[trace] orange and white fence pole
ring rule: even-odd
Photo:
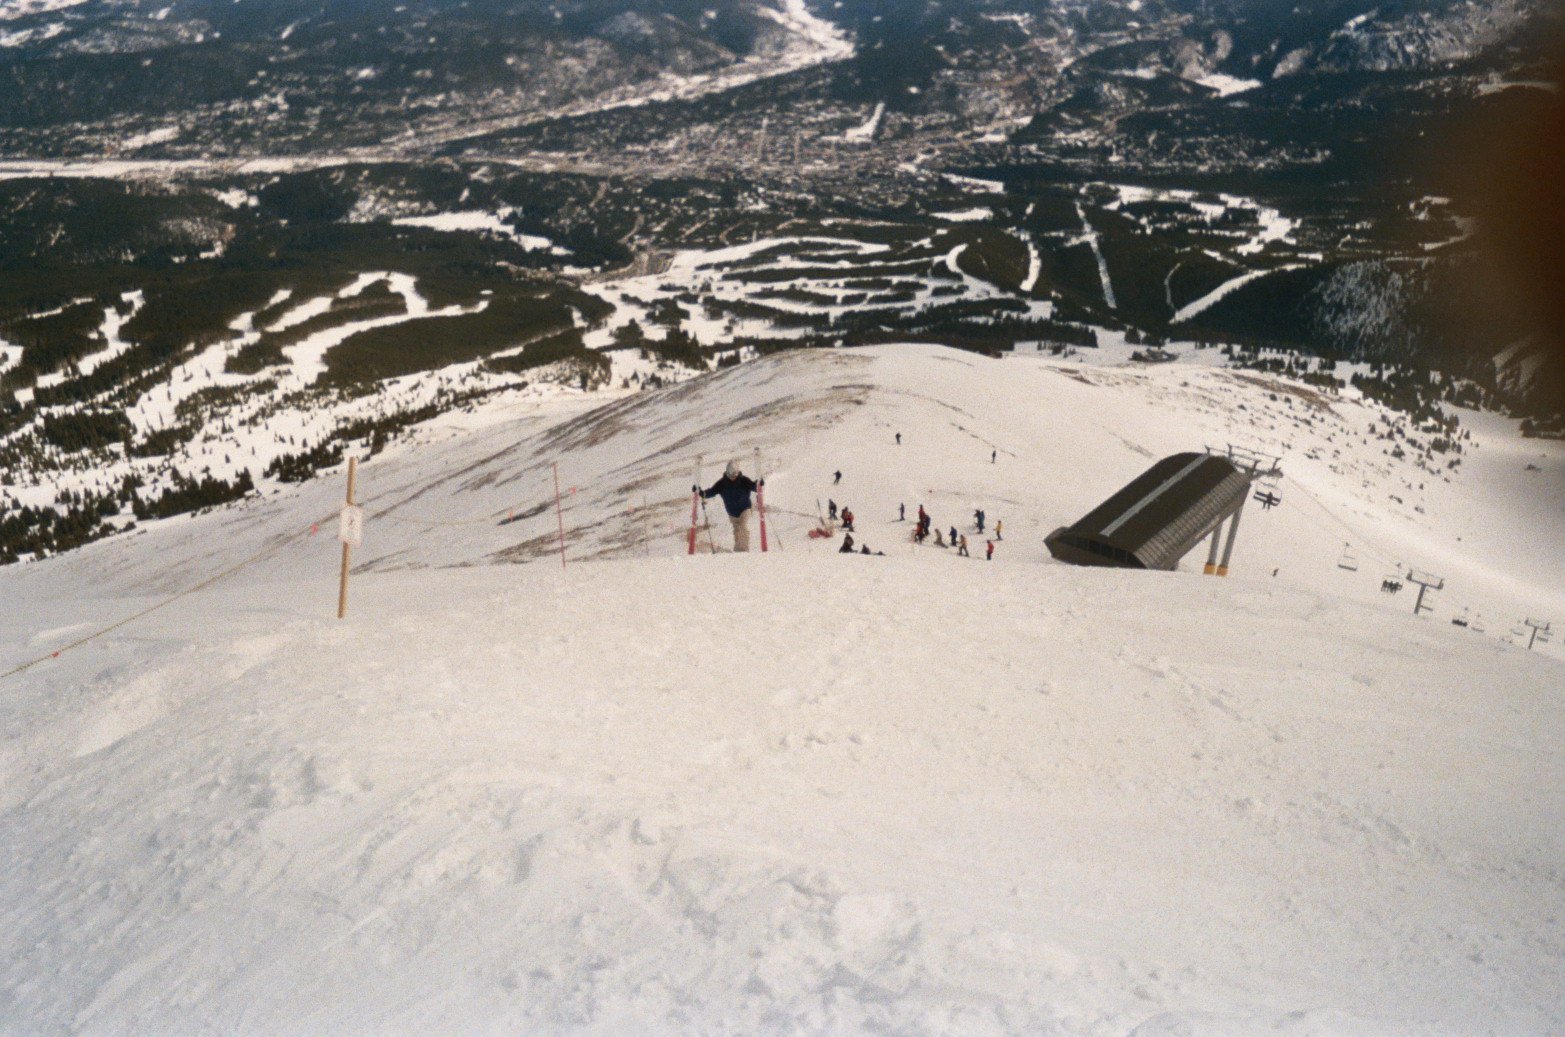
[[[562,569],[566,567],[565,543],[563,524],[563,516],[560,497],[560,489],[558,475],[558,463],[552,463],[558,527],[559,545]]]
[[[342,543],[342,550],[337,618],[342,619],[346,615],[348,583],[352,548],[362,542],[363,520],[363,509],[355,504],[356,458],[349,457],[346,497],[344,505],[340,512],[339,537]]]

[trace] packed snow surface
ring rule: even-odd
[[[993,210],[985,207],[974,207],[969,209],[937,212],[930,214],[936,218],[950,222],[975,222],[989,220],[995,216]]]
[[[0,21],[16,20],[45,13],[64,10],[86,2],[86,0],[6,0],[0,7]]]
[[[1303,264],[1286,264],[1278,267],[1247,272],[1222,283],[1216,288],[1182,307],[1173,314],[1170,322],[1176,324],[1184,322],[1204,311],[1232,292],[1255,280],[1279,272],[1300,268]]]
[[[862,124],[844,132],[840,137],[845,141],[856,143],[870,143],[874,141],[885,112],[885,102],[878,102],[868,119]]]
[[[1225,97],[1255,89],[1262,85],[1259,80],[1238,78],[1222,73],[1212,72],[1192,79],[1192,81],[1216,91],[1219,96]]]
[[[335,620],[338,477],[0,573],[0,672],[41,655],[46,661],[0,682],[0,1029],[24,1033],[411,1033],[1388,1034],[1551,1033],[1565,1028],[1565,833],[1565,664],[1475,632],[1411,610],[1333,563],[1349,526],[1366,560],[1394,548],[1451,572],[1453,591],[1544,609],[1560,605],[1565,453],[1468,414],[1482,447],[1414,512],[1384,498],[1404,471],[1359,440],[1373,409],[1351,398],[1317,399],[1268,376],[1198,367],[1110,368],[919,347],[784,354],[598,407],[593,396],[507,401],[445,417],[358,470],[368,521],[344,620]],[[1069,568],[1050,561],[1040,541],[1164,455],[1224,436],[1292,438],[1278,510],[1247,510],[1232,577]],[[732,556],[718,501],[696,558],[683,553],[698,453],[705,485],[729,457],[753,469],[761,447],[772,552]],[[805,535],[825,497],[856,510],[861,540],[886,555],[847,557]],[[899,501],[969,535],[973,558],[907,542]],[[78,647],[70,644],[249,558],[237,574]],[[971,512],[980,506],[1006,533],[987,563]]]
[[[527,250],[544,250],[554,248],[553,242],[542,236],[521,233],[507,220],[515,211],[506,207],[497,213],[482,211],[463,211],[421,216],[397,218],[392,221],[395,225],[422,227],[447,232],[471,231],[511,240]]]

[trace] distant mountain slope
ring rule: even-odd
[[[511,0],[426,0],[386,7],[345,2],[232,3],[201,0],[152,5],[112,0],[90,0],[64,8],[14,11],[0,26],[0,133],[9,128],[56,154],[125,152],[172,147],[186,153],[287,152],[394,144],[409,136],[431,144],[430,134],[459,135],[479,124],[531,119],[685,89],[710,89],[730,74],[745,80],[844,55],[851,46],[794,0],[772,6],[758,0],[652,0],[612,5]]]
[[[1104,72],[1172,76],[1194,88],[1181,104],[1191,125],[1163,129],[1180,137],[1225,114],[1227,96],[1276,81],[1334,76],[1333,103],[1364,98],[1363,76],[1386,76],[1400,102],[1436,103],[1475,74],[1501,76],[1529,67],[1561,28],[1558,11],[1544,0],[1417,3],[1322,0],[1283,6],[1264,0],[1192,3],[1173,0],[1104,0],[1035,4],[1004,0],[846,0],[831,5],[805,0],[627,0],[613,4],[535,0],[423,0],[372,9],[347,0],[233,4],[219,0],[82,0],[76,3],[10,4],[0,15],[0,154],[47,155],[124,153],[198,155],[274,154],[361,148],[409,153],[629,102],[704,95],[830,63],[836,66],[811,89],[807,104],[778,112],[797,129],[831,115],[841,103],[885,104],[934,140],[976,135],[1053,108]],[[1294,161],[1307,157],[1309,140],[1301,136]],[[1115,106],[1102,104],[1099,115],[1111,121]]]
[[[0,561],[71,547],[128,522],[233,498],[336,462],[349,441],[380,447],[413,423],[524,383],[589,387],[736,362],[782,346],[936,342],[988,353],[1019,344],[1216,344],[1234,350],[1281,350],[1346,362],[1395,365],[1449,402],[1510,408],[1549,428],[1565,380],[1549,326],[1490,277],[1512,251],[1484,234],[1470,188],[1449,167],[1474,126],[1543,127],[1560,85],[1544,63],[1562,12],[1543,0],[1440,3],[929,0],[770,0],[583,2],[421,0],[372,10],[360,3],[28,1],[0,9],[0,343]],[[1503,147],[1471,165],[1505,168]]]

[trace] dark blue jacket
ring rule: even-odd
[[[725,475],[709,489],[702,491],[703,498],[709,499],[714,496],[721,495],[725,507],[730,517],[737,518],[751,507],[751,494],[757,489],[757,483],[742,474],[732,480]]]

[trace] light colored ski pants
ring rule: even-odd
[[[734,551],[738,553],[744,553],[749,551],[749,521],[752,509],[747,509],[738,516],[730,519],[733,529]]]

